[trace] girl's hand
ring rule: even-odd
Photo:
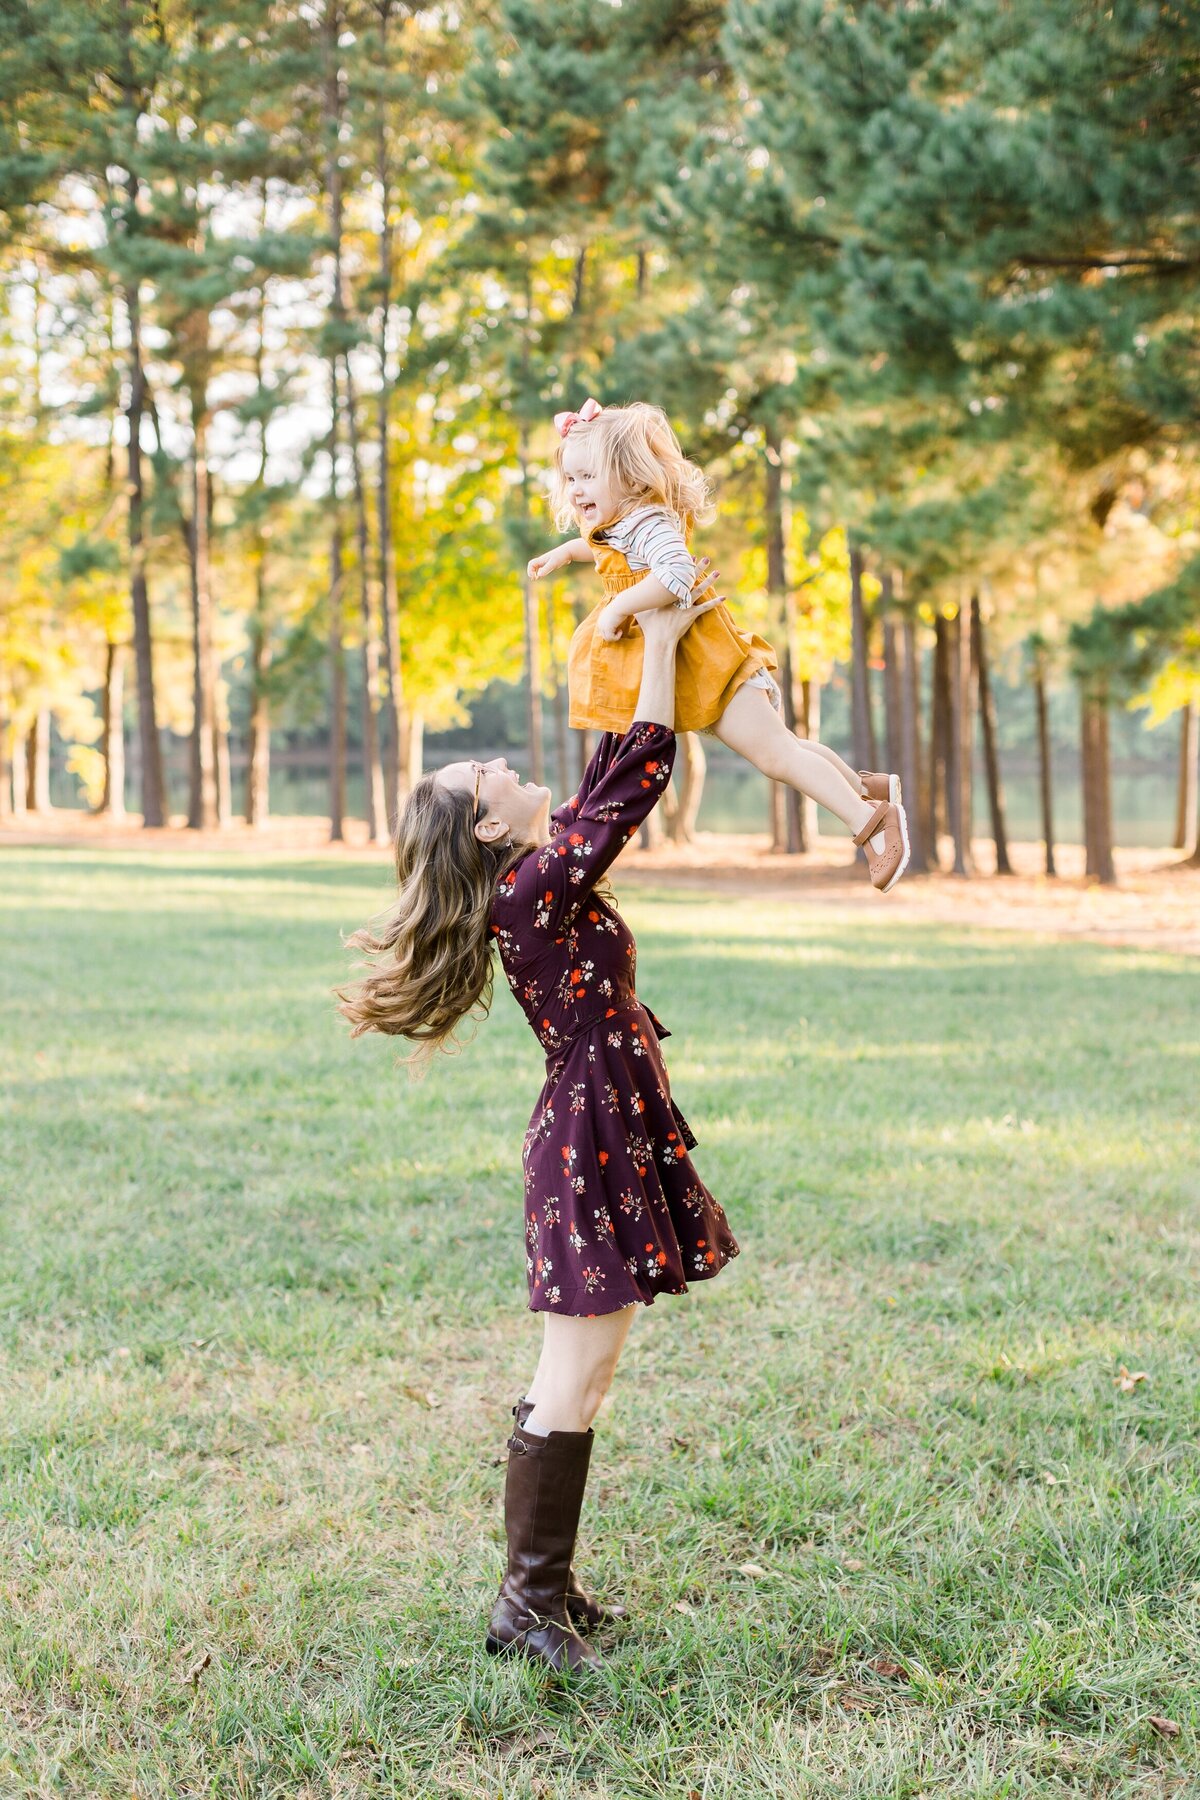
[[[635,615],[644,636],[648,651],[656,647],[674,647],[698,619],[722,603],[724,596],[719,595],[686,608],[676,605],[656,609]]]
[[[622,638],[626,622],[626,615],[617,608],[614,602],[610,601],[597,616],[596,632],[605,642],[615,642]]]
[[[527,565],[527,573],[530,578],[536,580],[563,566],[569,558],[565,553],[567,546],[560,545],[531,559]]]

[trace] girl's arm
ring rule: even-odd
[[[591,548],[583,538],[577,537],[554,547],[530,560],[527,566],[527,573],[533,579],[537,579],[571,562],[589,562],[593,560]]]
[[[652,573],[647,573],[633,586],[613,598],[604,608],[597,619],[596,631],[609,642],[622,637],[627,620],[637,612],[651,612],[673,605],[683,606],[677,591],[669,588]],[[688,603],[689,609],[702,600],[719,578],[719,571],[709,569],[710,558],[704,557],[695,564],[696,572]]]

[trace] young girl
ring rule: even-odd
[[[589,398],[578,413],[560,413],[552,495],[556,523],[564,530],[577,523],[583,533],[530,560],[528,574],[538,579],[572,562],[596,561],[606,596],[576,629],[569,651],[570,722],[573,727],[624,732],[632,722],[642,663],[642,638],[633,614],[671,605],[690,608],[696,573],[687,543],[693,527],[713,516],[705,476],[684,455],[662,409],[641,402],[605,409]],[[710,731],[770,778],[788,784],[834,813],[866,850],[872,885],[887,893],[901,877],[910,858],[907,825],[896,775],[853,770],[827,746],[797,737],[783,723],[775,654],[763,638],[740,631],[724,603],[701,618],[681,642],[676,671],[676,729]]]

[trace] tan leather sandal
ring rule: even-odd
[[[900,878],[908,864],[910,852],[906,815],[903,806],[880,801],[864,826],[854,837],[854,844],[864,849],[873,886],[882,893],[889,892]],[[868,840],[882,832],[884,840],[883,850],[878,854]]]
[[[858,774],[863,785],[863,796],[875,802],[889,802],[899,806],[902,801],[901,783],[899,776],[891,773],[860,770]]]

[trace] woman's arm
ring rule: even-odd
[[[640,621],[645,639],[642,675],[633,726],[622,736],[606,734],[571,809],[575,817],[522,866],[517,881],[528,886],[534,908],[536,929],[554,936],[573,916],[581,900],[605,872],[657,802],[670,775],[675,749],[673,726],[676,645],[695,620],[721,601],[714,599],[687,610],[668,609],[646,613]]]

